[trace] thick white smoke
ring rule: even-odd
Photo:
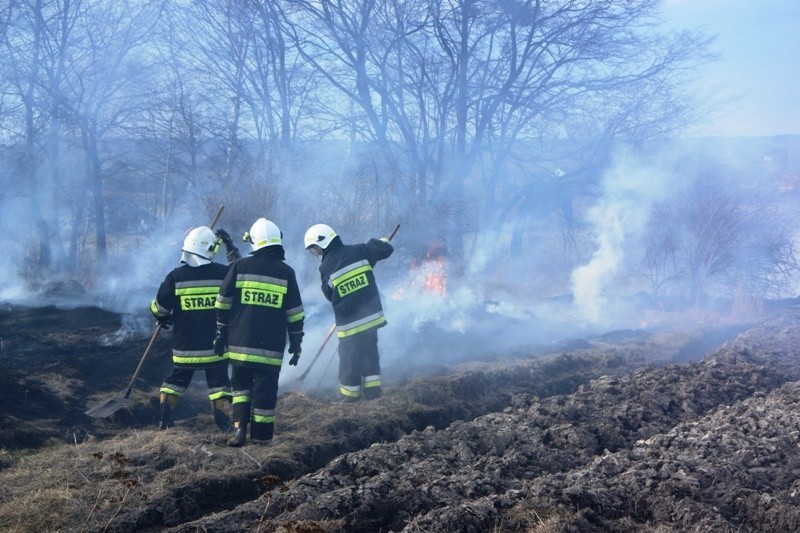
[[[3,280],[0,284],[0,300],[20,300],[29,292],[22,274],[25,268],[26,255],[34,245],[35,236],[32,231],[33,224],[28,221],[24,215],[26,210],[23,202],[15,198],[0,199],[0,230],[5,237],[6,245],[3,252],[0,256],[0,269],[3,273]]]
[[[574,303],[582,319],[590,323],[613,323],[617,317],[613,312],[615,292],[622,290],[634,290],[626,268],[629,259],[636,259],[641,249],[641,241],[654,202],[665,198],[668,192],[668,175],[663,168],[658,168],[627,150],[622,150],[615,155],[611,166],[602,179],[602,195],[587,212],[586,221],[593,229],[593,240],[596,248],[589,262],[575,269],[571,275]]]

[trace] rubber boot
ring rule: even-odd
[[[231,419],[229,415],[231,408],[231,404],[229,398],[220,398],[212,401],[211,400],[212,412],[215,424],[220,430],[226,433],[230,432],[232,430]]]
[[[160,398],[161,416],[159,426],[159,430],[164,430],[175,425],[172,416],[174,409],[178,402],[179,397],[173,394],[160,393],[159,400]]]
[[[259,444],[263,445],[271,442],[274,434],[274,423],[257,423],[253,422],[251,426],[251,437],[253,444]]]
[[[233,424],[233,434],[228,441],[228,446],[235,447],[241,447],[246,443],[247,435],[247,428],[251,415],[251,402],[240,402],[232,404]]]
[[[229,447],[240,447],[245,445],[247,437],[247,423],[245,422],[234,421],[233,426],[233,435],[229,438],[227,443]]]
[[[159,430],[165,430],[169,427],[172,427],[174,424],[172,417],[172,409],[168,403],[165,402],[160,405],[161,410],[160,415]]]
[[[363,400],[367,401],[379,398],[381,395],[381,386],[375,387],[365,387],[363,390]]]

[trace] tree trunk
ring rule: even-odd
[[[93,199],[97,257],[100,262],[104,262],[107,258],[106,229],[105,226],[103,186],[102,164],[99,155],[97,144],[96,134],[94,126],[90,126],[90,131],[84,131],[84,143],[89,161],[90,182]]]
[[[60,225],[61,217],[61,206],[59,200],[60,168],[60,131],[61,123],[58,114],[58,109],[51,109],[50,140],[51,182],[48,188],[50,192],[52,204],[52,209],[50,218],[53,224],[52,231],[52,248],[54,256],[54,265],[56,269],[60,271],[68,267],[66,255],[62,240],[62,234]]]
[[[28,108],[26,112],[26,143],[25,150],[21,157],[22,174],[30,187],[31,210],[33,214],[34,223],[39,244],[39,251],[37,259],[37,266],[42,269],[50,268],[52,261],[52,253],[50,233],[47,221],[44,216],[42,209],[45,204],[45,194],[39,179],[35,162],[36,157],[35,144],[35,129],[32,109]]]

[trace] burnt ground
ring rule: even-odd
[[[0,530],[7,531],[649,531],[792,531],[800,527],[800,308],[782,305],[747,323],[695,320],[692,327],[621,331],[500,354],[469,354],[470,364],[437,366],[435,376],[386,368],[386,396],[373,402],[343,406],[327,392],[289,392],[281,395],[275,441],[271,445],[229,449],[214,427],[201,391],[180,406],[178,426],[162,433],[154,428],[154,393],[169,369],[168,337],[161,337],[133,392],[134,407],[112,419],[93,419],[83,414],[87,407],[123,391],[148,339],[134,319],[94,308],[26,308],[5,304],[0,309]]]

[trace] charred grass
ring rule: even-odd
[[[312,522],[331,531],[517,531],[522,530],[593,531],[791,531],[800,526],[800,496],[796,481],[800,456],[797,441],[800,430],[799,391],[795,382],[800,376],[800,322],[797,313],[755,329],[697,363],[638,369],[631,374],[605,375],[580,386],[574,391],[548,397],[518,394],[504,410],[449,424],[443,431],[430,428],[335,458],[329,464],[231,511],[179,526],[176,531],[229,531],[265,523],[274,529],[299,521]]]
[[[103,345],[110,331],[99,327],[86,347],[87,335],[80,336],[83,352],[78,352],[78,338],[65,336],[53,371],[31,376],[20,371],[15,382],[20,388],[36,379],[52,404],[37,412],[23,406],[3,418],[3,431],[13,431],[15,420],[26,420],[46,434],[28,446],[24,437],[4,435],[0,460],[0,529],[16,531],[126,531],[170,527],[202,530],[206,526],[190,524],[198,520],[227,517],[246,528],[285,531],[331,531],[352,528],[355,523],[334,513],[324,516],[283,515],[275,512],[276,495],[295,492],[295,483],[310,483],[303,477],[328,468],[336,458],[397,442],[414,435],[443,434],[457,421],[471,421],[488,414],[524,409],[543,399],[579,394],[583,387],[601,376],[624,376],[638,368],[664,365],[686,354],[686,347],[702,338],[705,332],[644,334],[634,331],[550,348],[506,355],[503,359],[448,368],[446,375],[413,379],[388,387],[382,399],[361,404],[338,404],[325,395],[294,392],[280,396],[275,443],[232,450],[224,445],[225,435],[213,432],[211,416],[202,411],[163,433],[150,426],[153,415],[148,396],[139,394],[132,414],[109,422],[70,418],[70,413],[107,394],[79,381],[95,365],[135,360],[136,352],[129,347]],[[551,510],[528,508],[517,499],[509,512],[482,514],[485,503],[469,499],[461,512],[481,518],[481,525],[490,529],[548,531],[563,520],[564,510],[554,503]],[[576,446],[588,458],[607,449],[625,449],[641,428],[627,428],[628,436],[593,436],[592,445],[579,432],[559,430],[557,417],[524,423],[542,425],[540,438],[551,448]],[[392,516],[395,525],[430,527],[431,521],[411,515],[404,519],[403,504],[386,502],[380,512]],[[144,375],[141,387],[154,389],[165,373],[161,368]],[[381,523],[372,518],[356,523],[362,531]],[[249,501],[259,511],[243,511]],[[32,435],[35,428],[27,426],[22,435]],[[579,466],[568,460],[558,468]],[[660,431],[665,426],[655,424],[648,431]],[[57,413],[58,417],[39,417],[44,413]],[[219,520],[211,528],[226,529]],[[19,326],[18,336],[29,332]],[[76,365],[74,361],[86,361],[87,366]],[[125,384],[112,383],[115,391]]]

